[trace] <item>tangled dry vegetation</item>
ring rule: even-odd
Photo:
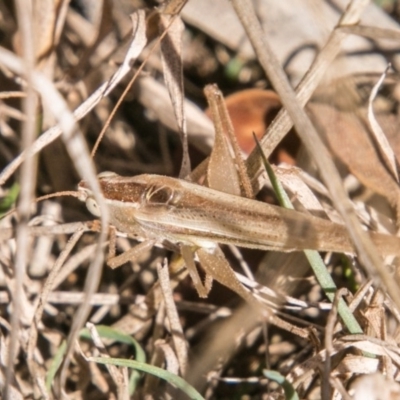
[[[193,0],[185,1],[106,0],[10,1],[0,2],[0,196],[0,385],[3,399],[131,399],[399,399],[400,350],[399,346],[400,302],[398,273],[400,200],[398,171],[399,49],[398,2],[381,2],[386,11],[364,0],[310,1]],[[195,205],[201,222],[182,206],[184,198],[166,184],[153,185],[139,197],[139,207],[163,205],[180,216],[191,227],[178,237],[176,220],[163,226],[153,213],[137,241],[127,236],[131,222],[128,186],[116,194],[125,201],[118,231],[109,228],[107,217],[115,224],[115,212],[104,206],[96,174],[103,170],[134,178],[141,174],[169,175],[231,193],[238,174],[238,190],[250,197],[254,191],[258,201],[242,202],[229,195],[222,211],[217,198],[211,206]],[[300,213],[266,223],[249,218],[264,202],[289,205],[279,182]],[[248,235],[229,241],[229,230],[217,238],[223,211],[250,229]],[[203,88],[214,82],[224,94],[238,143],[247,158],[244,163],[229,135],[230,124],[216,86],[207,86],[208,110]],[[274,251],[247,248],[259,239],[259,231],[252,233],[253,225],[277,238]],[[258,136],[264,153],[274,166],[268,179],[260,153],[256,148],[252,133]],[[80,180],[91,211],[102,215],[96,221],[76,196]],[[206,286],[215,279],[207,298],[198,297],[208,291],[197,280],[196,265]],[[135,247],[134,255],[110,260],[113,248],[120,255]],[[326,242],[311,240],[333,227]],[[201,248],[210,243],[226,243],[210,251]],[[333,222],[328,224],[306,217],[310,214]],[[292,243],[292,253],[278,250]],[[207,226],[200,241],[198,226]],[[365,231],[387,234],[372,238]],[[103,183],[113,177],[108,174],[99,179]]]

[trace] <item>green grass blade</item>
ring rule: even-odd
[[[146,362],[146,357],[145,353],[143,349],[137,341],[131,336],[120,332],[114,329],[104,325],[97,325],[96,329],[98,333],[102,338],[114,340],[114,341],[134,346],[135,352],[136,361],[144,363]],[[129,392],[131,396],[134,393],[138,385],[141,375],[137,370],[134,370],[131,375],[129,379]],[[91,341],[91,336],[89,330],[86,328],[81,331],[80,337]]]
[[[59,368],[62,363],[65,353],[66,349],[66,341],[64,340],[61,344],[56,353],[52,361],[48,371],[46,375],[45,384],[48,391],[49,391],[50,393],[52,384],[53,384],[54,378]]]
[[[145,363],[139,362],[135,360],[131,360],[111,358],[97,357],[91,357],[90,360],[91,361],[103,364],[109,364],[118,366],[132,368],[144,372],[151,374],[159,378],[164,380],[183,391],[189,397],[194,400],[204,400],[204,399],[197,390],[190,385],[182,378],[170,372],[165,370]]]
[[[268,370],[263,370],[263,372],[264,376],[271,380],[272,380],[282,386],[283,389],[285,394],[285,399],[288,400],[299,400],[299,397],[297,393],[291,384],[286,378],[276,371]]]
[[[19,185],[18,183],[14,183],[9,190],[7,194],[4,198],[0,199],[0,218],[2,218],[12,207],[15,203],[19,193],[20,189]]]
[[[303,250],[312,268],[317,280],[321,286],[329,300],[333,302],[337,288],[322,259],[319,253],[314,250]],[[254,134],[255,140],[263,161],[264,166],[266,170],[278,200],[281,206],[290,209],[294,209],[293,205],[279,180],[278,180],[261,147],[257,139]],[[338,312],[349,332],[353,334],[359,334],[363,333],[362,329],[352,313],[343,299],[340,299],[338,305]]]

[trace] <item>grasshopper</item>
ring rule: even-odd
[[[241,189],[234,189],[227,193],[216,189],[218,180],[209,173],[207,179],[212,188],[203,186],[184,180],[165,176],[144,174],[133,177],[124,177],[106,171],[98,176],[99,183],[109,211],[110,223],[120,231],[135,239],[145,240],[151,245],[156,243],[169,246],[181,253],[200,297],[206,297],[211,287],[211,280],[215,279],[238,294],[250,303],[254,304],[254,298],[238,280],[218,245],[225,244],[254,249],[282,251],[301,251],[306,249],[331,252],[354,253],[354,249],[344,226],[314,216],[275,206],[234,194]],[[229,151],[226,146],[227,130],[233,141],[233,132],[220,92],[214,86],[204,89],[210,103],[216,130],[216,142],[209,165],[215,164],[213,160],[220,158],[228,158]],[[370,233],[372,239],[383,255],[400,255],[400,239],[394,236]],[[81,181],[78,186],[80,200],[85,201],[90,212],[96,216],[100,216],[100,210],[94,198],[93,193],[85,181]],[[194,261],[196,256],[206,273],[205,285],[201,282]],[[108,261],[114,267],[128,261],[124,257],[122,262]],[[241,164],[241,159],[236,150],[235,159]],[[230,176],[235,167],[230,167]]]
[[[133,238],[145,238],[156,241],[164,241],[194,247],[201,247],[213,252],[218,243],[263,250],[290,251],[298,251],[309,249],[331,252],[353,253],[354,250],[344,226],[313,216],[246,198],[225,193],[180,179],[165,176],[145,174],[132,177],[124,177],[108,172],[99,175],[98,179],[110,213],[111,223],[120,231]],[[393,254],[400,255],[400,239],[389,235],[370,233],[371,237],[383,254]],[[80,199],[86,202],[88,208],[95,216],[99,216],[98,208],[91,191],[83,180],[79,185]]]
[[[218,244],[229,244],[253,249],[287,251],[297,251],[308,249],[333,252],[354,253],[354,249],[344,226],[310,215],[222,192],[179,179],[164,176],[143,174],[133,177],[124,177],[110,173],[99,174],[98,179],[109,210],[111,224],[132,238],[149,240],[160,243],[171,243],[178,246],[188,267],[200,296],[205,297],[209,290],[201,285],[190,260],[191,253],[197,255],[206,273],[244,298],[249,301],[249,294],[239,282],[219,249]],[[400,255],[400,239],[394,236],[375,233],[369,233],[382,254]],[[79,185],[80,200],[85,201],[90,212],[99,217],[99,209],[87,184],[83,180]]]

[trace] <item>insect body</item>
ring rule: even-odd
[[[253,200],[225,193],[182,180],[164,176],[146,174],[133,177],[124,177],[108,173],[99,175],[99,182],[109,209],[111,223],[120,231],[134,238],[150,239],[160,242],[167,241],[173,243],[212,249],[219,243],[266,250],[291,251],[300,251],[306,249],[337,252],[353,253],[354,249],[344,226],[320,218]],[[400,254],[400,239],[394,236],[371,233],[372,238],[380,251],[384,254]],[[83,180],[79,185],[82,200],[86,201],[89,211],[99,216],[91,191]]]

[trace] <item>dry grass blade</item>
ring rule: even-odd
[[[337,27],[332,32],[325,45],[318,54],[307,72],[304,76],[296,89],[298,100],[303,107],[308,101],[321,81],[328,68],[339,52],[341,48],[341,44],[346,37],[340,30],[341,27],[352,26],[358,23],[361,15],[368,3],[366,0],[359,0],[355,1],[351,1],[340,19]],[[266,134],[260,141],[267,158],[293,125],[287,110],[282,109],[268,129]],[[253,151],[248,160],[249,170],[250,175],[253,176],[260,167],[260,160],[256,151]]]
[[[67,353],[61,375],[61,387],[63,387],[63,381],[66,379],[65,372],[68,366],[68,359],[74,342],[80,329],[83,325],[88,313],[90,309],[90,296],[96,291],[101,275],[101,265],[103,261],[103,254],[101,250],[105,239],[108,222],[107,218],[108,212],[104,205],[103,199],[100,193],[92,162],[89,156],[86,145],[77,128],[74,116],[70,113],[64,101],[54,88],[52,83],[43,76],[38,73],[32,73],[32,83],[42,95],[44,103],[60,121],[60,126],[63,131],[66,145],[75,164],[80,173],[94,190],[95,197],[102,212],[102,230],[98,244],[98,250],[94,259],[91,265],[89,275],[91,279],[87,279],[85,287],[86,298],[76,316],[68,344]],[[18,59],[13,55],[2,50],[7,56],[3,61],[6,65],[17,73],[22,74],[23,70],[19,64]],[[114,76],[114,79],[104,87],[106,94],[109,89],[114,87],[124,73],[128,73],[127,63],[120,68],[120,76]],[[139,46],[139,53],[142,49],[144,44],[141,42]],[[30,145],[24,147],[30,149]],[[27,248],[24,244],[23,248]]]
[[[149,2],[44,0],[36,3],[18,20],[13,2],[0,2],[0,192],[0,343],[0,394],[25,398],[179,398],[182,389],[190,398],[281,397],[286,388],[303,399],[331,397],[340,400],[363,395],[353,382],[357,376],[390,389],[383,394],[394,395],[400,364],[399,335],[400,313],[384,286],[378,288],[356,251],[338,210],[356,212],[363,229],[376,245],[394,288],[400,280],[396,257],[400,254],[400,240],[393,217],[400,201],[398,185],[386,158],[395,160],[400,150],[400,141],[395,128],[400,117],[400,97],[396,74],[388,75],[375,98],[371,90],[387,64],[397,65],[397,43],[379,39],[398,37],[400,19],[393,3],[385,3],[395,21],[371,3],[361,18],[362,27],[356,26],[367,1],[278,2],[267,0],[257,3],[257,20],[252,13],[253,1],[176,0],[160,2],[157,9],[148,7]],[[248,153],[253,149],[252,130],[260,136],[274,170],[291,197],[295,211],[276,206],[278,195],[260,169],[259,153],[254,153],[243,164],[241,152]],[[330,172],[329,157],[301,109],[318,115],[313,120],[320,135],[324,130],[348,196],[345,200]],[[91,222],[89,212],[102,217],[100,192],[92,187],[99,185],[110,216],[109,240],[98,247],[99,220]],[[371,137],[368,104],[391,145],[387,157]],[[187,180],[179,178],[183,146],[177,134],[188,137],[184,151],[194,169]],[[326,270],[323,279],[308,268],[312,254]],[[13,209],[23,180],[22,219]],[[40,122],[29,129],[40,137],[26,144],[22,139],[35,118]],[[35,168],[20,167],[39,153],[38,176],[33,178]],[[100,173],[91,185],[86,166],[92,162]],[[333,305],[335,288],[348,288],[348,294]],[[106,250],[109,256],[100,270],[90,262],[100,260]],[[34,93],[39,100],[36,109],[24,107]],[[350,325],[342,307],[348,303],[355,323]],[[246,33],[231,4],[241,7]],[[209,98],[215,127],[209,118],[203,87]],[[13,366],[6,377],[6,363],[14,347]],[[45,202],[26,202],[31,190]],[[25,240],[15,239],[25,223]],[[92,334],[79,326],[90,321]],[[387,376],[387,382],[372,377],[374,373]],[[30,23],[34,34],[24,41]],[[248,173],[253,191],[245,189]],[[328,183],[329,191],[320,180],[321,172]],[[349,37],[349,32],[373,38]],[[88,155],[87,148],[93,148],[93,162]],[[26,57],[34,56],[29,70]],[[297,129],[289,129],[294,118]],[[296,97],[290,87],[298,86]],[[364,357],[367,351],[376,358]]]
[[[175,118],[168,91],[165,86],[152,77],[148,76],[143,76],[138,81],[138,98],[142,105],[155,115],[160,122],[168,128],[178,132],[179,128]],[[184,98],[184,108],[186,113],[189,137],[191,143],[202,152],[209,153],[214,141],[214,133],[212,123],[198,106],[186,98]]]
[[[59,121],[60,131],[64,133],[64,138],[68,149],[77,166],[82,177],[91,182],[92,187],[97,189],[97,193],[99,193],[93,165],[88,153],[86,144],[80,135],[74,116],[69,110],[65,101],[55,87],[53,83],[49,80],[41,73],[32,71],[32,84],[37,91],[42,95],[42,99],[45,106]],[[24,75],[25,69],[20,59],[6,49],[0,48],[1,63],[18,75]],[[13,171],[16,166],[14,162],[2,173],[6,180]],[[19,160],[19,163],[24,160],[27,155],[25,151]],[[27,154],[32,157],[38,151],[33,150]],[[101,197],[98,197],[99,204],[103,203]],[[43,141],[43,134],[41,138]]]
[[[160,285],[163,294],[167,315],[169,320],[172,337],[174,344],[175,350],[179,364],[179,369],[182,375],[185,375],[187,370],[188,356],[188,345],[184,337],[182,326],[179,321],[179,318],[174,301],[169,278],[168,266],[165,259],[164,265],[158,264],[157,269],[159,277]]]
[[[326,327],[325,338],[325,347],[327,354],[324,367],[322,387],[321,393],[323,398],[330,398],[331,392],[330,384],[329,380],[331,372],[331,354],[333,350],[333,339],[334,327],[337,321],[338,309],[339,302],[343,296],[347,294],[349,290],[342,288],[336,292],[331,311],[330,311]]]
[[[397,284],[392,279],[390,275],[384,267],[371,240],[367,237],[361,226],[345,191],[336,168],[327,150],[309,119],[300,105],[282,69],[264,38],[262,30],[250,1],[242,2],[234,0],[233,4],[249,36],[260,62],[281,98],[283,106],[287,109],[302,140],[308,151],[314,158],[323,179],[330,193],[335,206],[343,218],[349,231],[352,240],[357,250],[359,257],[371,276],[379,284],[383,285],[400,308],[400,297]]]
[[[111,79],[104,83],[84,102],[73,112],[73,118],[68,117],[67,111],[65,117],[69,119],[64,121],[66,125],[58,125],[46,131],[34,142],[32,146],[26,149],[3,170],[0,175],[0,184],[3,184],[15,171],[24,160],[29,156],[37,153],[52,142],[62,134],[63,130],[67,132],[71,130],[75,123],[80,120],[90,112],[100,101],[105,96],[110,93],[131,69],[130,64],[132,57],[136,58],[141,52],[146,42],[145,36],[144,13],[140,11],[137,14],[137,35],[133,38],[131,46],[127,56],[127,61],[120,66]],[[22,75],[22,70],[17,58],[6,50],[0,47],[0,53],[3,65]],[[43,81],[44,78],[37,74],[36,88],[40,93],[43,88],[52,88],[52,84],[45,80]],[[48,99],[50,108],[55,111],[55,116],[59,116],[61,112],[67,110],[62,104],[60,109],[54,110],[52,103],[57,96],[51,98],[53,99]],[[61,105],[57,101],[56,105]]]
[[[166,371],[167,371],[175,375],[178,375],[180,366],[178,360],[177,355],[171,345],[167,343],[164,340],[160,339],[159,340],[155,342],[155,348],[158,353],[164,358],[164,361],[166,365]]]
[[[128,383],[127,378],[126,368],[119,369],[115,366],[111,364],[107,364],[106,366],[114,382],[117,387],[118,396],[118,400],[125,400],[129,399]],[[86,326],[89,330],[95,346],[100,353],[102,357],[106,358],[110,358],[110,357],[98,333],[96,328],[93,324],[88,322]]]
[[[110,94],[115,87],[131,70],[132,64],[139,56],[147,43],[145,18],[145,14],[143,11],[139,11],[131,15],[132,27],[132,41],[120,67],[106,84],[103,91],[105,92],[100,95],[105,97]],[[114,108],[113,112],[108,116],[107,121],[104,125],[92,150],[91,155],[93,158],[96,153],[98,147],[107,129],[108,128],[115,113],[124,98],[124,95],[122,95]],[[101,100],[101,97],[98,97],[96,103],[92,104],[91,107],[95,106],[97,102]],[[100,90],[98,89],[95,93],[96,93]],[[128,90],[128,87],[125,92]]]
[[[38,72],[32,72],[32,83],[37,90],[42,94],[43,102],[60,121],[60,126],[63,130],[64,138],[66,146],[77,168],[81,174],[90,184],[93,189],[97,201],[102,212],[101,222],[102,228],[99,238],[98,249],[90,267],[90,278],[86,282],[86,297],[79,313],[77,313],[74,326],[71,332],[71,340],[68,347],[66,360],[68,360],[74,340],[83,324],[90,309],[90,296],[94,293],[97,288],[101,274],[101,268],[104,257],[101,250],[106,237],[108,222],[108,211],[105,206],[103,198],[100,192],[93,165],[91,160],[85,143],[82,136],[77,128],[75,119],[68,109],[66,103],[50,81]],[[24,71],[17,57],[3,49],[2,52],[7,56],[2,61],[10,68],[22,75]],[[26,243],[20,243],[22,248],[26,248]],[[65,361],[64,368],[68,365],[68,361]]]
[[[83,234],[83,230],[77,230],[71,238],[55,264],[44,286],[37,305],[34,316],[34,320],[29,333],[29,339],[27,351],[27,358],[28,366],[32,375],[35,376],[38,383],[38,387],[43,387],[45,386],[40,384],[40,381],[44,382],[45,377],[38,364],[34,354],[36,351],[38,333],[38,329],[48,297],[54,286],[54,283],[66,259],[70,254],[72,249],[76,244]],[[48,397],[48,392],[42,392],[42,396]]]
[[[24,298],[23,281],[25,271],[27,266],[29,249],[28,242],[29,236],[28,229],[28,223],[30,216],[30,205],[33,197],[34,185],[36,178],[36,160],[32,157],[28,158],[22,167],[21,176],[21,189],[20,198],[18,204],[18,209],[21,219],[17,229],[17,244],[21,250],[17,253],[14,272],[15,284],[13,292],[13,302],[14,312],[11,318],[11,330],[14,334],[11,337],[7,356],[3,397],[7,398],[11,394],[7,391],[11,385],[11,381],[15,379],[14,370],[15,359],[17,355],[18,339],[20,335],[20,323],[19,318],[22,311],[22,299]],[[22,145],[27,148],[33,143],[36,132],[36,117],[35,115],[38,102],[37,96],[34,92],[33,72],[35,67],[33,32],[32,20],[29,14],[24,11],[24,5],[22,1],[17,1],[16,8],[19,23],[21,39],[23,51],[23,60],[16,60],[25,71],[27,83],[26,92],[26,97],[23,101],[23,109],[26,119],[23,125],[23,130]]]
[[[377,143],[385,161],[389,169],[396,179],[397,182],[399,182],[398,170],[396,157],[383,131],[375,117],[373,109],[373,103],[376,96],[383,82],[390,67],[389,65],[378,81],[373,88],[370,95],[368,103],[368,118],[373,134],[373,136]]]
[[[83,229],[87,231],[91,229],[87,223],[79,222],[74,223],[60,225],[48,226],[43,226],[29,227],[29,235],[33,236],[56,235],[61,235],[74,233],[78,230]],[[5,241],[15,236],[15,229],[11,228],[6,229],[0,229],[0,241]]]
[[[183,77],[182,50],[182,37],[184,25],[179,16],[172,16],[160,14],[160,29],[161,33],[168,29],[168,32],[161,43],[161,49],[164,77],[165,82],[168,89],[171,101],[173,105],[174,112],[182,142],[183,153],[181,169],[179,175],[182,178],[189,176],[191,169],[188,147],[188,140],[184,102]]]
[[[338,29],[345,33],[358,35],[370,38],[371,39],[383,39],[400,40],[400,31],[396,31],[391,29],[385,29],[377,27],[366,26],[360,25],[354,26],[343,26]]]
[[[277,177],[284,187],[294,194],[296,201],[300,203],[304,208],[308,210],[312,210],[313,214],[322,217],[322,218],[326,216],[326,212],[319,200],[310,188],[304,181],[301,177],[301,170],[287,165],[282,164],[277,167],[272,166],[273,170]]]
[[[52,1],[46,0],[34,4],[33,7],[33,31],[31,32],[32,36],[37,38],[35,53],[37,59],[45,58],[50,53],[52,48],[54,45],[54,36],[53,36],[57,19],[57,4]]]
[[[399,187],[393,176],[381,162],[381,159],[369,136],[369,133],[362,121],[367,119],[366,109],[360,109],[357,113],[346,110],[340,110],[333,106],[321,103],[312,103],[307,107],[320,129],[321,134],[326,140],[333,153],[337,156],[362,183],[376,192],[387,198],[389,202],[398,212],[399,208],[399,198],[400,192]]]
[[[176,15],[180,13],[186,4],[188,0],[170,0],[172,1],[168,1],[163,11],[165,14],[172,15]]]

